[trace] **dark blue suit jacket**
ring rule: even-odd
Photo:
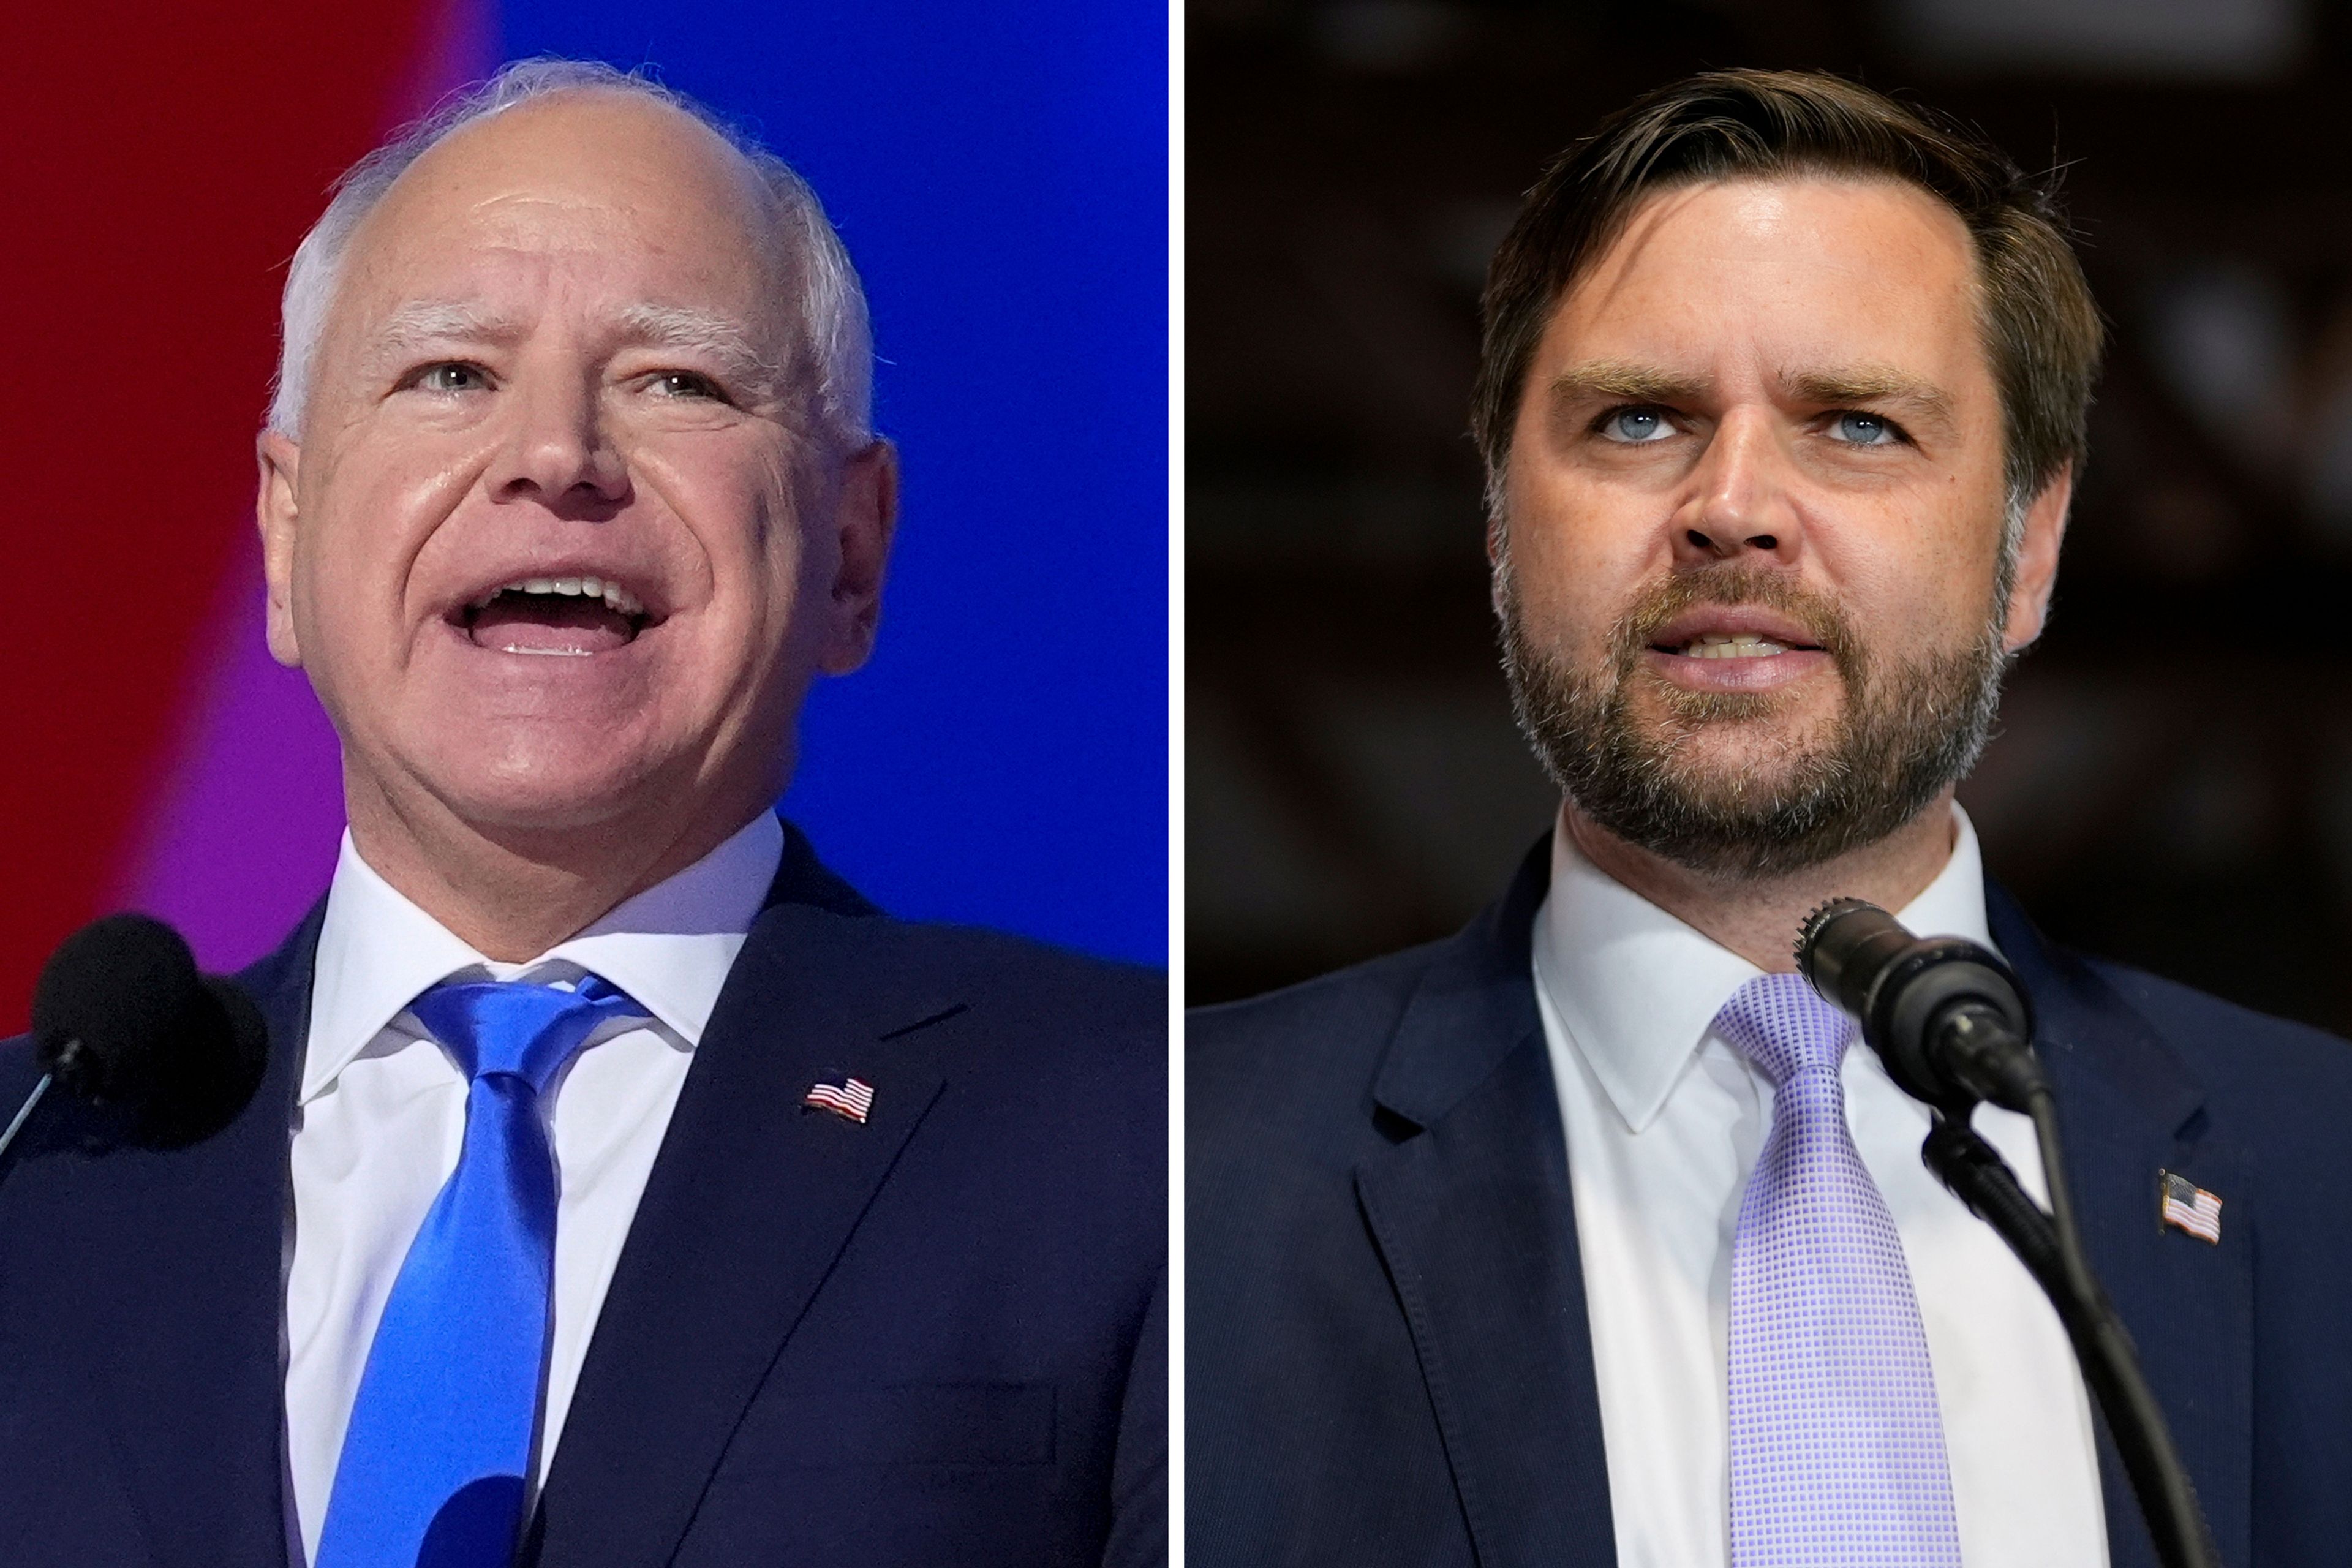
[[[550,1568],[649,1568],[657,1564],[1128,1564],[1165,1557],[1165,980],[981,931],[907,924],[877,915],[789,833],[784,862],[704,1035],[617,1267],[523,1557]],[[214,1568],[284,1563],[280,1262],[289,1204],[289,1140],[320,917],[316,911],[279,951],[242,976],[271,1022],[270,1067],[254,1103],[223,1133],[181,1152],[80,1148],[89,1123],[52,1097],[0,1173],[0,1563]],[[798,1108],[812,1082],[848,1072],[875,1088],[867,1125]],[[0,1048],[0,1094],[13,1107],[33,1075],[21,1041]]]
[[[1562,1131],[1530,977],[1528,930],[1549,878],[1549,844],[1531,855],[1507,897],[1458,936],[1270,996],[1195,1014],[1188,1044],[1187,1542],[1191,1568],[1324,1563],[1600,1568],[1615,1557],[1602,1436]],[[2133,1334],[2230,1568],[2336,1563],[2352,1555],[2352,1046],[2159,980],[2053,950],[1996,889],[1992,933],[2032,995],[2039,1047],[2059,1083],[2070,1173],[2094,1261]],[[2224,1199],[2218,1247],[2158,1226],[2158,1169],[2180,1173]],[[2116,1568],[2154,1568],[2153,1551],[2103,1432],[2102,1475]]]

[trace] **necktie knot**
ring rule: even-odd
[[[644,1016],[644,1009],[621,991],[594,975],[587,975],[572,992],[549,985],[506,982],[438,985],[417,998],[410,1009],[438,1042],[450,1051],[471,1079],[503,1074],[524,1079],[535,1093],[543,1091],[560,1067],[600,1025],[615,1016]]]
[[[1716,1016],[1715,1029],[1779,1088],[1799,1073],[1810,1069],[1827,1070],[1833,1078],[1854,1035],[1853,1021],[1819,996],[1801,974],[1771,973],[1748,980]]]

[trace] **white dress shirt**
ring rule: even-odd
[[[447,979],[570,984],[591,972],[619,986],[653,1016],[602,1026],[551,1083],[540,1104],[551,1121],[559,1191],[548,1379],[532,1479],[534,1489],[555,1450],[595,1321],[692,1057],[728,973],[779,867],[783,839],[778,820],[764,813],[709,855],[527,964],[488,962],[382,879],[344,838],[319,940],[308,1041],[291,1143],[292,1196],[284,1324],[290,1530],[305,1563],[314,1559],[348,1421],[379,1320],[412,1239],[459,1159],[468,1079],[406,1008],[420,993]]]
[[[1563,829],[1555,834],[1551,888],[1533,928],[1538,998],[1561,1106],[1598,1383],[1618,1560],[1622,1568],[1724,1568],[1727,1562],[1727,1335],[1730,1264],[1742,1194],[1771,1123],[1772,1087],[1711,1026],[1715,1014],[1759,969],[1593,868]],[[1894,1085],[1874,1053],[1857,1041],[1842,1072],[1853,1140],[1893,1214],[1924,1321],[1946,1441],[1961,1553],[1969,1568],[2100,1568],[2108,1558],[2089,1403],[2057,1315],[2005,1245],[1925,1169],[1919,1153],[1929,1113]],[[1916,932],[1965,936],[1989,945],[1979,850],[1970,824],[1956,808],[1956,841],[1948,865],[1899,917]],[[2029,1120],[1986,1107],[1973,1120],[2039,1199],[2045,1190]]]

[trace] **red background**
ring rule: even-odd
[[[0,681],[17,742],[0,779],[0,1033],[21,1027],[37,965],[59,937],[100,910],[200,677],[206,622],[251,521],[252,445],[275,353],[277,300],[287,260],[334,177],[414,104],[446,0],[346,6],[266,0],[217,9],[153,5],[76,5],[11,28],[6,89],[0,99],[0,204],[8,237],[0,249],[6,353],[0,377],[0,431],[8,464],[12,635]]]

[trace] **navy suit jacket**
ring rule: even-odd
[[[600,1316],[521,1560],[552,1568],[651,1568],[655,1564],[1129,1564],[1165,1557],[1165,979],[982,931],[903,923],[877,915],[790,832],[783,864],[702,1037]],[[319,910],[243,977],[271,1026],[268,1072],[251,1106],[221,1134],[177,1152],[88,1145],[89,1120],[52,1096],[0,1170],[0,1563],[247,1568],[286,1562],[280,1350],[290,1114],[303,1052]],[[868,1123],[799,1109],[812,1083],[849,1072],[874,1087]],[[35,1071],[20,1041],[0,1048],[0,1091],[12,1109]]]
[[[1549,843],[1531,855],[1507,895],[1458,936],[1266,997],[1195,1014],[1188,1042],[1187,1542],[1191,1568],[1324,1563],[1598,1568],[1615,1560],[1603,1440],[1563,1135],[1530,975],[1529,924],[1549,884]],[[1992,933],[2032,996],[2040,1049],[2057,1080],[2070,1174],[2092,1258],[2132,1333],[2230,1568],[2336,1563],[2352,1552],[2352,1046],[2143,974],[2056,951],[1993,889]],[[2224,1199],[2218,1247],[2158,1225],[2158,1170],[2179,1172]],[[2116,1568],[2154,1568],[2153,1550],[2103,1430],[2101,1472]]]

